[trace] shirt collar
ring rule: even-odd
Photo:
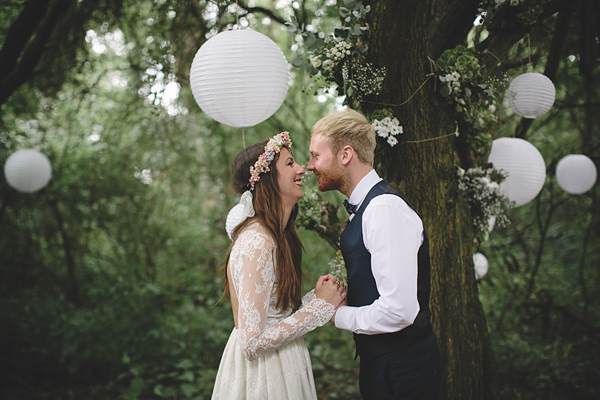
[[[349,198],[349,202],[356,205],[359,207],[373,186],[382,180],[378,175],[374,169],[373,169],[364,176],[354,189]]]

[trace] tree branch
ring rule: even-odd
[[[60,18],[60,15],[66,14],[69,4],[68,2],[55,0],[48,7],[47,11],[42,16],[31,13],[35,18],[43,17],[38,20],[39,24],[35,24],[35,30],[30,32],[25,44],[21,48],[17,48],[22,40],[11,39],[12,45],[6,48],[6,53],[13,58],[6,60],[1,54],[0,56],[2,63],[7,62],[10,69],[6,70],[4,74],[0,74],[0,106],[23,84],[34,75],[33,71],[37,66],[40,59]],[[24,28],[19,27],[20,23],[31,24],[29,20],[21,21],[22,16],[20,15],[16,23],[18,25],[13,33],[26,32]],[[29,13],[22,18],[27,18]],[[38,3],[32,0],[32,3]],[[6,46],[3,46],[3,52]]]
[[[67,265],[67,269],[69,281],[69,285],[68,296],[73,303],[78,308],[82,307],[77,283],[75,270],[76,268],[74,259],[72,255],[69,237],[65,229],[63,219],[56,200],[51,200],[50,205],[55,215],[57,222],[58,228],[63,240],[63,246]]]
[[[273,11],[263,7],[255,6],[250,7],[242,1],[238,0],[239,7],[247,11],[247,14],[261,13],[267,16],[271,19],[281,24],[282,25],[286,25],[287,21],[283,18],[273,12]]]
[[[337,215],[338,206],[327,202],[319,198],[321,212],[320,217],[320,223],[312,221],[302,226],[306,229],[314,231],[317,233],[335,249],[339,250],[339,239],[346,225],[347,221],[340,221]]]
[[[17,64],[27,44],[35,34],[35,31],[46,13],[50,0],[29,0],[24,6],[21,12],[9,29],[5,40],[0,51],[0,60],[3,60],[0,64],[0,76],[6,76]]]

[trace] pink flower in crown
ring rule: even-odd
[[[260,180],[260,174],[270,171],[269,165],[273,160],[276,154],[280,152],[282,147],[285,146],[291,147],[292,143],[289,137],[289,132],[283,132],[271,138],[265,147],[265,152],[261,154],[255,164],[250,169],[251,176],[249,179],[249,183],[251,187],[251,190],[254,189],[255,183]]]

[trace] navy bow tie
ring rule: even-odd
[[[355,213],[356,213],[357,207],[357,205],[351,204],[347,199],[343,201],[344,206],[349,214],[351,215]]]

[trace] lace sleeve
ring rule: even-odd
[[[334,306],[316,297],[313,290],[304,297],[300,309],[281,321],[269,324],[268,317],[269,306],[274,289],[275,279],[274,243],[268,235],[257,231],[250,235],[241,235],[237,239],[242,241],[238,254],[232,254],[233,261],[234,281],[237,281],[238,305],[238,327],[240,344],[247,359],[253,360],[268,352],[277,348],[329,321],[334,312]]]

